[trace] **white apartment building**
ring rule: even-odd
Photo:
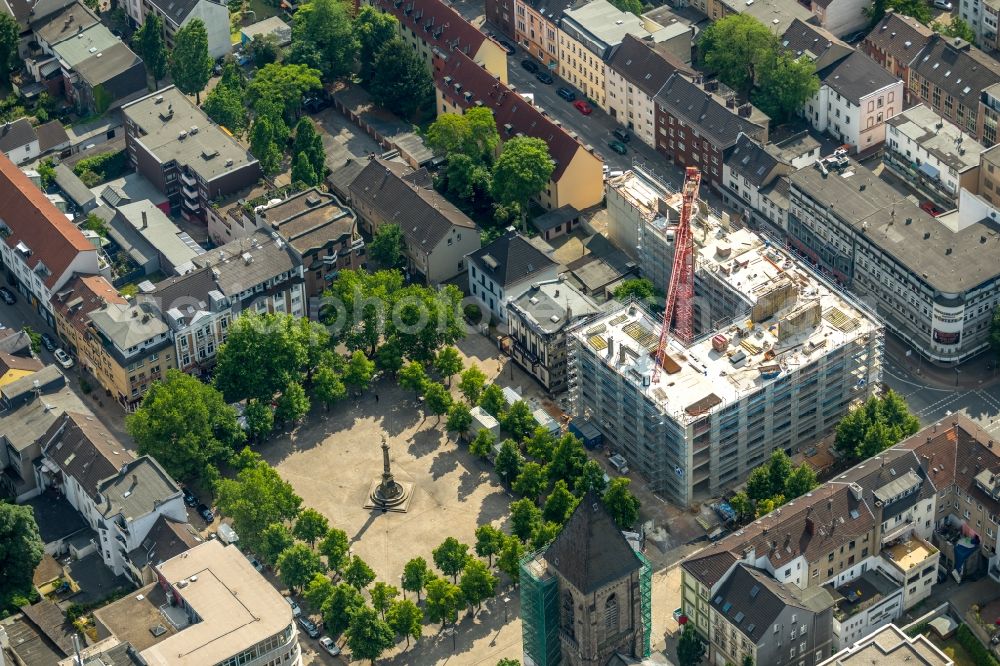
[[[209,56],[214,59],[222,58],[232,50],[232,44],[229,29],[229,11],[226,3],[215,0],[126,0],[123,4],[130,19],[138,26],[142,26],[149,15],[154,14],[161,17],[164,27],[164,37],[169,52],[174,48],[174,39],[178,30],[196,19],[202,20],[207,31]]]
[[[1000,3],[995,0],[958,0],[958,14],[972,29],[975,34],[977,47],[989,51],[997,48],[998,24],[1000,20]]]
[[[503,326],[507,322],[507,303],[519,296],[532,284],[556,279],[562,267],[549,256],[549,252],[539,249],[534,242],[544,245],[544,241],[532,241],[525,238],[511,227],[505,234],[484,247],[467,256],[469,291],[482,308],[484,316],[488,315]]]

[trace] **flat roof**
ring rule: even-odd
[[[216,540],[209,540],[155,567],[159,574],[179,595],[201,620],[185,627],[176,634],[141,652],[150,666],[200,666],[221,662],[286,629],[293,631],[291,609],[274,587],[254,569],[247,558],[234,546],[227,546]]]
[[[205,251],[173,222],[159,207],[149,201],[139,201],[118,206],[118,210],[123,219],[143,238],[165,257],[172,267],[177,267],[189,262]]]
[[[916,143],[943,163],[961,173],[980,165],[980,154],[987,149],[958,127],[944,119],[924,104],[918,104],[889,119],[888,124],[898,132]],[[905,151],[904,147],[900,146],[896,152]]]
[[[906,572],[923,563],[938,551],[935,548],[913,534],[908,540],[883,548],[882,554],[901,570]]]
[[[54,53],[72,69],[84,61],[122,42],[103,24],[97,23],[79,33],[72,38],[62,41],[53,47]]]
[[[624,12],[605,0],[592,0],[586,4],[564,11],[562,22],[565,29],[567,19],[585,34],[573,38],[589,37],[596,42],[603,43],[605,48],[619,44],[627,34],[645,37],[650,34],[642,18],[629,12]]]
[[[677,422],[688,423],[743,398],[827,353],[875,330],[877,326],[859,307],[817,280],[793,257],[745,229],[727,234],[714,218],[704,218],[704,224],[711,225],[703,245],[697,249],[698,281],[711,275],[744,296],[748,309],[761,314],[761,321],[753,322],[749,315],[728,323],[686,346],[675,338],[670,340],[668,365],[655,382],[651,380],[661,321],[637,304],[625,304],[572,329],[571,333],[587,349],[618,372]],[[722,353],[713,348],[713,337],[724,336],[727,347]]]
[[[995,259],[1000,243],[1000,225],[986,218],[955,231],[924,211],[869,170],[852,160],[844,171],[830,170],[826,176],[814,165],[804,167],[789,175],[789,182],[858,232],[932,287],[945,294],[959,294],[997,277],[1000,268]]]
[[[177,634],[179,629],[162,613],[161,608],[169,604],[165,593],[158,583],[151,583],[108,605],[94,611],[94,618],[120,641],[132,644],[136,650],[143,651]]]

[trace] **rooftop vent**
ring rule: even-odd
[[[245,265],[250,265],[253,260],[253,256],[248,252],[246,252],[241,255],[242,260],[244,261]]]
[[[155,97],[154,104],[161,104],[163,101],[163,95],[159,95]]]

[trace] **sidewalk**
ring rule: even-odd
[[[928,386],[937,388],[978,389],[995,385],[999,382],[997,363],[993,363],[993,369],[988,369],[988,355],[978,356],[962,363],[958,366],[943,367],[923,359],[919,355],[912,347],[887,330],[885,337],[886,356],[894,360],[901,365],[908,368],[913,375],[920,378],[921,382]],[[906,356],[907,351],[911,351],[910,357]]]

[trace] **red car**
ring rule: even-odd
[[[573,103],[574,107],[584,115],[590,115],[592,112],[592,108],[586,101],[582,100],[578,100]]]
[[[942,212],[936,205],[929,201],[924,201],[920,206],[920,208],[931,215],[935,217],[939,216]]]

